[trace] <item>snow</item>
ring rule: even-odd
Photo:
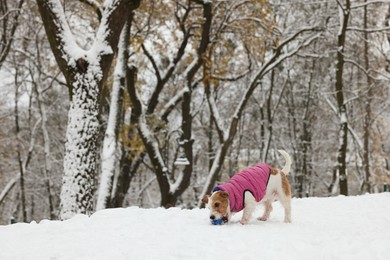
[[[338,7],[339,13],[340,26],[338,34],[338,36],[341,36],[343,33],[343,27],[345,16],[344,10],[342,6],[339,3]]]
[[[349,122],[347,120],[347,116],[345,111],[341,111],[343,112],[340,112],[340,124],[343,124]]]
[[[94,41],[92,47],[87,51],[79,47],[67,22],[67,20],[63,11],[62,5],[59,0],[50,0],[48,3],[56,16],[59,22],[60,33],[58,35],[62,42],[63,56],[62,58],[67,62],[68,66],[72,67],[76,67],[76,61],[83,57],[88,63],[88,73],[90,73],[99,80],[101,80],[103,75],[100,66],[100,60],[103,55],[112,54],[113,50],[106,41],[110,31],[108,27],[109,14],[114,10],[115,6],[118,5],[118,1],[112,0],[106,0],[104,3],[104,11],[102,19]],[[90,1],[92,4],[94,1]]]
[[[64,219],[74,216],[75,212],[82,213],[91,211],[93,206],[92,203],[91,193],[93,188],[92,176],[96,169],[96,140],[100,125],[98,121],[98,103],[99,89],[95,80],[88,73],[84,76],[77,74],[75,76],[80,78],[73,83],[73,95],[68,117],[68,126],[66,134],[66,142],[65,147],[66,151],[64,159],[64,170],[63,183],[61,191],[61,217]],[[83,86],[89,86],[88,89]]]
[[[52,0],[47,2],[53,12],[56,16],[59,21],[59,25],[58,25],[61,30],[59,36],[62,42],[63,46],[64,53],[62,58],[67,62],[69,66],[74,67],[76,66],[76,60],[81,57],[85,56],[85,51],[79,48],[68,24],[60,1],[58,0]]]
[[[168,170],[167,168],[160,152],[159,146],[157,141],[155,141],[155,140],[152,133],[149,128],[146,120],[146,116],[147,115],[143,114],[140,116],[139,125],[139,129],[141,133],[147,141],[148,142],[152,144],[154,150],[155,156],[155,158],[159,161],[160,165],[162,168],[163,172],[167,172]]]
[[[175,106],[175,105],[178,101],[178,100],[182,99],[185,93],[189,92],[189,90],[188,86],[186,86],[181,89],[177,91],[177,92],[164,106],[164,107],[160,113],[160,116],[164,115],[168,109]]]
[[[111,94],[111,101],[109,114],[103,146],[101,158],[102,164],[101,176],[97,201],[96,206],[98,210],[106,208],[106,201],[109,196],[111,190],[113,177],[115,173],[115,166],[118,159],[116,155],[117,144],[116,141],[116,132],[119,118],[121,87],[121,79],[125,77],[126,62],[124,51],[127,46],[126,32],[128,29],[128,24],[126,23],[121,33],[119,42],[117,62],[115,67],[113,84]]]
[[[224,126],[215,101],[213,92],[208,97],[209,105],[216,123],[219,130],[223,132],[223,141],[227,141],[230,129],[228,129],[224,131],[225,127]],[[237,110],[241,107],[239,106],[238,106]]]
[[[240,213],[236,214],[230,224],[219,226],[212,226],[208,219],[208,211],[204,209],[182,210],[178,208],[164,209],[143,209],[136,207],[102,210],[90,216],[78,215],[67,221],[50,221],[46,220],[36,223],[0,226],[0,259],[16,260],[77,259],[192,259],[339,259],[347,260],[373,259],[390,259],[390,193],[384,193],[351,197],[309,198],[292,200],[293,220],[291,224],[283,224],[283,210],[276,202],[269,222],[259,222],[254,218],[245,227],[238,223]],[[261,207],[256,214],[260,215]]]
[[[207,193],[210,185],[212,181],[213,176],[215,175],[218,170],[218,162],[221,158],[222,154],[222,145],[220,145],[217,151],[216,151],[213,163],[208,175],[205,183],[203,187],[204,187],[200,195],[200,198],[201,200]],[[200,207],[202,203],[199,199],[198,203],[198,207]]]

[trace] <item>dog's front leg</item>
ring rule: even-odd
[[[244,206],[243,215],[240,221],[241,224],[247,224],[255,209],[257,204],[255,199],[251,192],[247,191],[245,191],[244,196]]]

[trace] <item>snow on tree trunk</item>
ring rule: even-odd
[[[96,170],[96,165],[97,155],[96,148],[99,131],[99,123],[98,119],[99,111],[98,96],[99,98],[99,88],[95,79],[89,77],[89,74],[82,75],[78,74],[72,88],[73,90],[68,119],[68,126],[67,128],[65,150],[63,184],[60,197],[61,201],[60,208],[60,215],[61,219],[67,219],[78,213],[89,214],[93,212],[93,195],[94,181]]]
[[[115,169],[117,158],[116,154],[117,148],[117,140],[119,125],[119,120],[122,102],[122,98],[128,57],[127,48],[130,36],[130,26],[127,22],[122,31],[119,46],[117,62],[114,74],[114,81],[111,93],[110,109],[106,131],[103,143],[103,148],[101,157],[102,163],[102,171],[99,188],[96,210],[105,209],[111,198],[113,178],[115,173]]]

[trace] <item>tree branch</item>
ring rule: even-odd
[[[12,26],[9,34],[10,38],[7,42],[5,35],[6,36],[7,31],[5,29],[4,31],[4,35],[2,35],[1,49],[0,58],[0,69],[10,50],[11,45],[13,41],[13,37],[19,24],[18,21],[24,1],[25,0],[20,0],[18,5],[17,8],[15,16],[14,15]],[[10,14],[10,12],[8,12],[5,16]]]
[[[390,29],[390,27],[378,28],[367,28],[351,27],[347,27],[346,30],[349,31],[354,31],[370,33],[381,32],[385,31],[389,31]]]
[[[101,21],[102,15],[104,10],[102,4],[96,0],[78,0],[81,2],[86,3],[93,8],[94,8],[97,15],[98,16],[98,20]]]
[[[360,4],[357,4],[350,7],[350,9],[355,9],[367,6],[373,4],[381,4],[390,3],[390,1],[386,1],[384,0],[382,1],[372,1]]]
[[[95,41],[90,50],[86,51],[80,48],[77,44],[67,22],[62,6],[59,0],[53,0],[49,1],[43,0],[37,0],[39,11],[41,15],[49,42],[57,62],[67,81],[69,87],[71,88],[71,78],[80,69],[78,65],[82,61],[86,62],[90,54],[97,59],[91,59],[87,62],[92,62],[96,60],[99,64],[92,64],[102,67],[102,72],[100,80],[103,81],[107,75],[113,56],[117,49],[117,45],[119,40],[119,35],[128,16],[132,10],[136,9],[140,5],[140,0],[114,0],[108,3],[105,7],[100,25],[97,32]],[[86,68],[80,68],[83,70]]]

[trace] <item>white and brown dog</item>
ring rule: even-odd
[[[207,195],[201,201],[206,204],[210,210],[210,219],[213,224],[221,224],[229,221],[233,213],[243,210],[243,215],[240,221],[241,224],[246,224],[250,219],[258,203],[263,203],[265,206],[264,214],[257,219],[265,222],[269,217],[272,210],[272,202],[277,199],[284,208],[285,212],[284,222],[291,223],[291,189],[286,175],[289,173],[291,165],[291,159],[288,153],[283,150],[278,150],[283,156],[286,162],[282,170],[275,168],[271,168],[269,165],[261,163],[235,174],[227,183],[215,187],[211,196]]]

